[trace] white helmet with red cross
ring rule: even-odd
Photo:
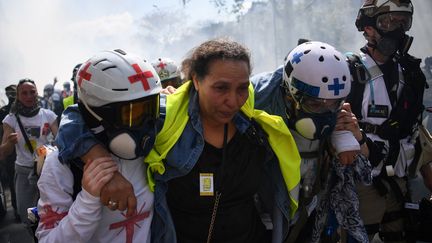
[[[174,61],[168,58],[158,58],[158,60],[152,64],[159,76],[162,82],[169,79],[178,78],[180,77],[180,72],[178,67]]]
[[[103,51],[97,54],[81,65],[76,78],[78,86],[78,97],[86,106],[99,107],[112,103],[135,100],[145,97],[159,94],[162,88],[158,75],[150,63],[135,55],[118,50],[112,51]]]

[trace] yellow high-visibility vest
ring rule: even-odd
[[[72,95],[73,96],[69,96],[63,99],[63,108],[65,109],[69,106],[74,104],[74,96]]]

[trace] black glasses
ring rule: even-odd
[[[21,79],[20,81],[19,79],[18,86],[26,82],[29,82],[35,85],[35,82],[33,80],[29,79]]]

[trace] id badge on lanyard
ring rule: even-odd
[[[368,107],[367,116],[369,117],[384,118],[388,118],[389,114],[389,107],[386,105],[377,105],[369,104]]]
[[[214,180],[213,173],[201,173],[200,172],[199,177],[200,196],[214,196]]]
[[[375,104],[374,91],[374,81],[372,80],[369,82],[370,88],[371,104],[368,105],[367,114],[368,117],[383,118],[388,118],[389,114],[389,107],[386,105],[379,105]]]

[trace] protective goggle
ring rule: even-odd
[[[295,95],[295,99],[298,104],[303,111],[307,113],[317,114],[334,113],[338,112],[342,107],[343,104],[345,100],[345,98],[335,99],[324,99],[316,98],[305,95]]]
[[[408,31],[411,27],[412,23],[412,14],[407,12],[392,12],[388,13],[382,14],[376,17],[376,27],[380,30],[387,32],[393,31],[401,27],[404,31]]]
[[[123,102],[113,103],[105,106],[92,108],[96,114],[100,116],[106,121],[110,123],[115,126],[132,128],[141,126],[151,120],[156,120],[159,116],[159,94],[128,102]]]

